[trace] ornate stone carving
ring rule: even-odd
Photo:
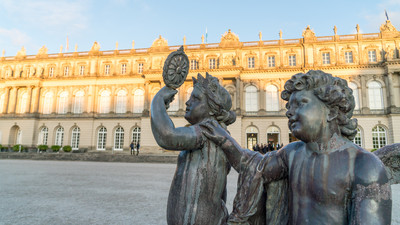
[[[90,52],[98,52],[100,49],[100,44],[96,41],[95,41],[90,50]]]
[[[45,45],[43,46],[39,49],[37,56],[36,54],[37,59],[38,58],[46,57],[47,55],[48,50]]]
[[[380,31],[382,35],[383,38],[389,38],[399,36],[399,33],[396,28],[392,25],[390,20],[386,20],[386,23],[381,25],[380,27]]]
[[[26,57],[26,50],[23,46],[20,51],[17,52],[16,57],[18,59],[22,59]]]
[[[228,32],[226,32],[222,35],[220,45],[220,47],[237,47],[241,46],[241,42],[239,41],[239,37],[229,29]]]
[[[151,47],[163,47],[168,46],[168,43],[166,39],[165,39],[160,35],[158,36],[160,37],[156,39],[153,43]]]
[[[311,42],[316,41],[316,37],[314,32],[311,29],[309,24],[303,32],[302,35],[304,39],[305,42]]]

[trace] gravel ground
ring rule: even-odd
[[[73,161],[41,161],[19,160],[0,160],[0,224],[28,224],[32,225],[63,224],[138,224],[163,225],[167,223],[165,219],[167,198],[170,184],[176,166],[172,164],[124,163],[89,162]],[[393,197],[393,224],[400,224],[400,185],[392,185]],[[236,191],[237,174],[233,169],[228,177],[228,198],[227,205],[231,212],[233,198]]]

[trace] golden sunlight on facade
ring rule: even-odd
[[[178,95],[168,110],[176,126],[183,126],[187,123],[184,119],[185,104],[192,90],[191,77],[199,73],[208,72],[217,77],[231,95],[234,109],[238,116],[237,121],[228,128],[236,140],[243,145],[251,149],[254,144],[271,142],[287,144],[295,139],[291,135],[287,125],[285,102],[279,98],[286,80],[296,73],[319,69],[340,77],[346,79],[353,90],[356,102],[354,115],[359,121],[358,133],[353,142],[369,150],[400,141],[400,34],[388,19],[380,28],[380,33],[361,34],[357,25],[357,34],[345,35],[337,35],[335,26],[333,36],[318,37],[308,26],[304,31],[300,39],[282,39],[282,33],[279,40],[263,40],[260,32],[258,41],[248,42],[240,42],[238,36],[229,30],[222,37],[220,43],[207,44],[203,43],[194,45],[186,45],[184,39],[184,47],[190,62],[190,72],[187,80],[179,89]],[[167,40],[161,37],[155,40],[150,48],[136,50],[132,42],[132,49],[101,51],[99,43],[95,42],[89,52],[77,52],[49,54],[45,46],[40,49],[37,55],[26,55],[24,47],[14,57],[0,57],[0,145],[11,147],[16,144],[21,144],[27,147],[35,147],[40,144],[65,146],[70,145],[73,150],[104,151],[119,151],[128,150],[131,141],[140,141],[144,153],[159,150],[151,132],[149,113],[151,100],[157,91],[164,86],[162,79],[162,69],[164,61],[170,52],[176,50],[180,46],[168,46]]]

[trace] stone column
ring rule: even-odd
[[[127,97],[127,113],[133,112],[133,106],[132,95],[133,97],[132,93],[133,89],[132,86],[128,86],[127,89],[128,90]]]
[[[116,112],[116,105],[115,103],[116,95],[115,91],[116,87],[114,86],[112,86],[111,91],[111,96],[109,97],[111,97],[110,101],[111,99],[110,106],[110,114],[111,112],[114,113]]]
[[[394,93],[394,88],[393,83],[394,81],[393,76],[393,72],[389,72],[385,78],[387,90],[388,102],[387,100],[388,108],[396,107],[396,103]]]
[[[70,94],[68,96],[67,112],[68,113],[72,113],[73,109],[73,90],[72,85],[69,89]]]
[[[30,113],[31,109],[32,95],[32,91],[34,87],[35,86],[28,86],[27,88],[27,92],[28,96],[26,108],[26,113]]]
[[[150,82],[149,81],[145,81],[145,94],[144,98],[145,97],[143,114],[144,116],[148,116],[149,115],[150,107],[150,95],[149,86]]]
[[[367,106],[367,97],[368,93],[367,92],[365,76],[361,75],[360,74],[361,91],[361,104],[360,108],[362,113],[367,113],[365,112],[370,110],[369,109]]]
[[[15,113],[15,109],[17,98],[17,87],[12,87],[12,89],[9,96],[8,105],[8,113]]]
[[[53,97],[52,112],[50,113],[57,113],[57,109],[58,97],[58,93],[59,89],[57,86],[57,88],[54,94],[53,93]]]
[[[257,82],[259,89],[259,110],[264,111],[266,111],[266,98],[265,83],[263,81],[259,80]]]
[[[241,91],[242,87],[242,83],[240,77],[241,76],[239,76],[235,78],[236,82],[236,110],[235,108],[237,115],[240,115],[241,105],[241,97],[242,93]]]
[[[2,113],[6,114],[8,111],[9,102],[10,90],[11,88],[10,87],[6,87],[5,90],[4,106],[2,109],[2,110],[1,114]]]
[[[34,87],[33,91],[32,92],[32,98],[30,110],[31,113],[37,113],[38,111],[39,106],[40,102],[40,96],[39,91],[40,93],[40,87]]]

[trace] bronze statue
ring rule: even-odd
[[[226,157],[222,150],[203,135],[199,123],[211,120],[218,121],[222,130],[235,121],[236,115],[230,109],[232,105],[230,94],[219,83],[217,78],[207,74],[205,78],[198,74],[197,79],[193,77],[193,84],[194,88],[190,98],[186,103],[186,109],[185,118],[191,125],[183,127],[175,127],[166,110],[177,91],[173,89],[180,87],[186,78],[188,63],[187,57],[182,48],[170,54],[165,63],[163,77],[166,84],[153,98],[151,106],[151,121],[152,131],[158,145],[165,149],[181,151],[179,155],[176,170],[169,193],[167,209],[167,221],[169,225],[189,224],[210,225],[226,224],[228,213],[225,206],[226,196],[226,177],[230,170],[230,166]]]
[[[270,152],[264,155],[243,148],[231,137],[227,131],[214,121],[202,122],[203,134],[211,140],[224,151],[230,163],[239,173],[238,192],[235,198],[233,211],[229,217],[228,224],[390,224],[392,203],[390,183],[384,166],[378,157],[354,144],[351,140],[356,135],[357,119],[351,119],[355,103],[352,91],[347,85],[346,81],[323,72],[312,70],[304,74],[300,73],[295,75],[285,83],[285,89],[282,93],[282,98],[288,102],[286,106],[288,110],[286,114],[289,119],[288,125],[293,135],[301,141],[291,143],[278,151]]]

